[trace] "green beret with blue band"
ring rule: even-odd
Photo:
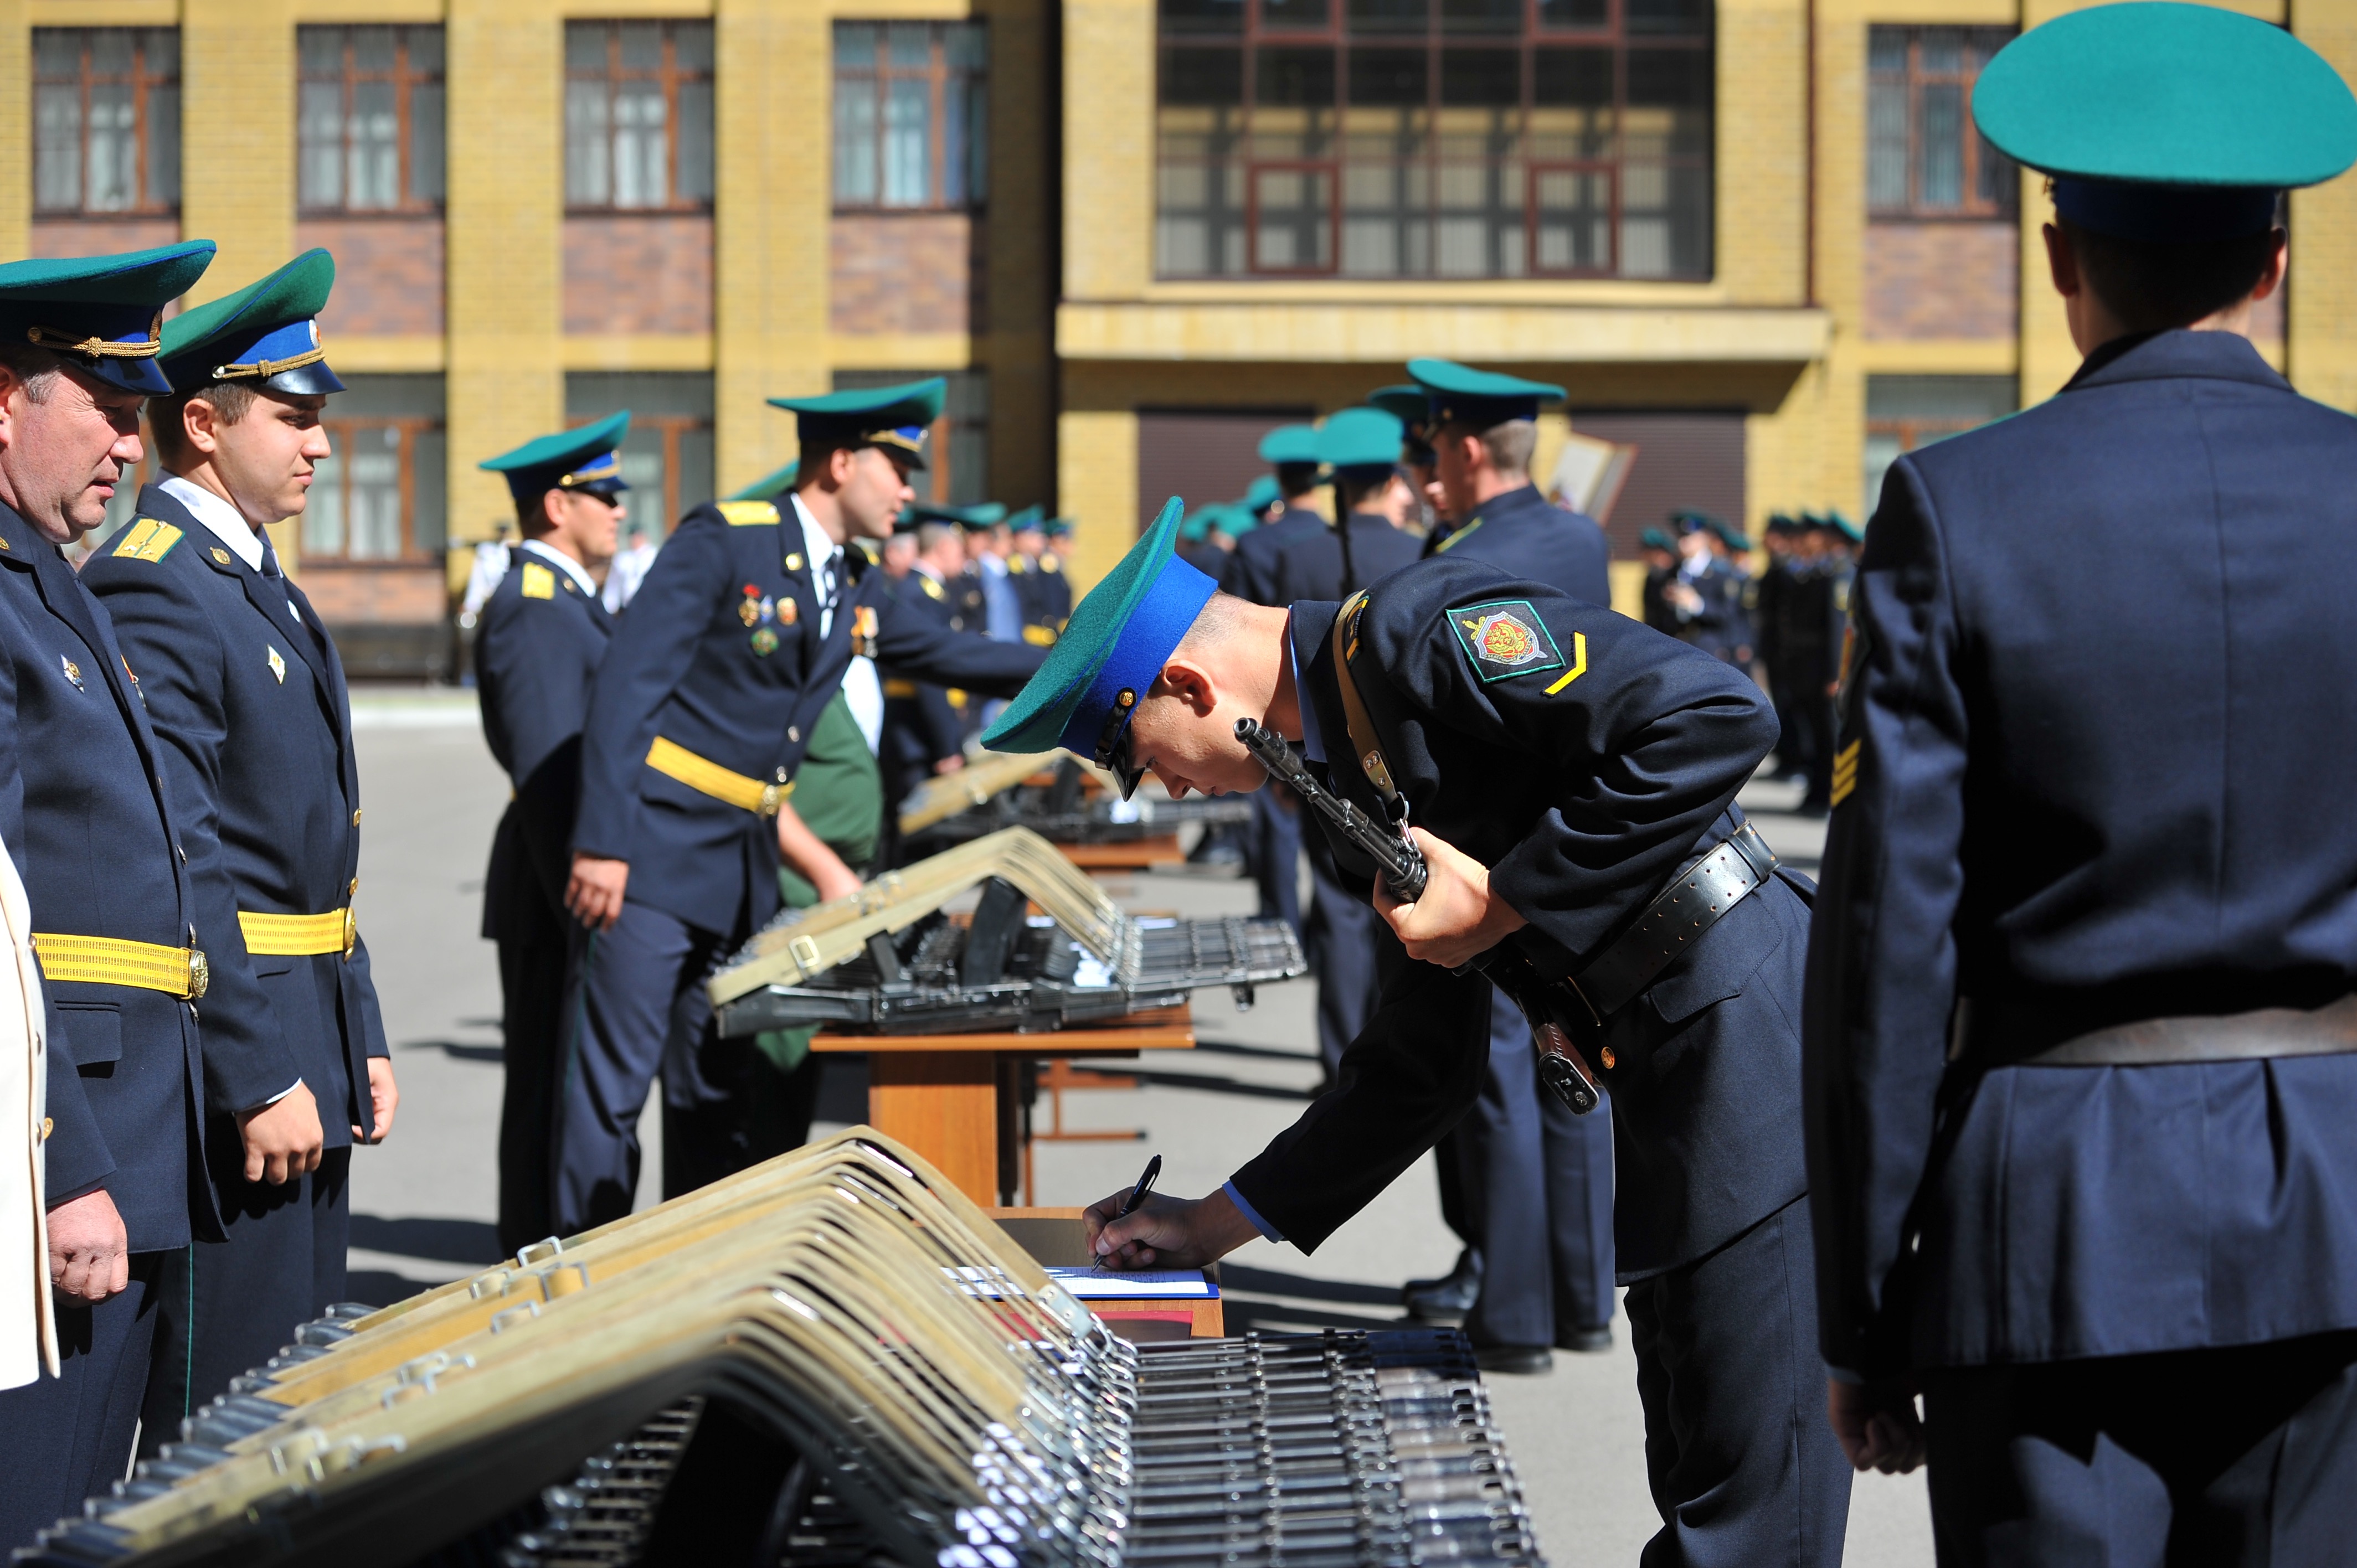
[[[2260,232],[2275,224],[2279,192],[2330,180],[2357,161],[2357,100],[2336,70],[2307,44],[2277,26],[2226,10],[2168,0],[2136,0],[2063,15],[2020,36],[1998,52],[1978,76],[1971,99],[1975,124],[1987,140],[2012,159],[2052,177],[2056,213],[2077,227],[2130,241],[2169,244],[2226,240]]]
[[[1042,531],[1051,539],[1069,537],[1074,531],[1075,520],[1068,515],[1049,518],[1042,526]]]
[[[18,261],[0,266],[0,334],[9,341],[30,343],[69,360],[86,373],[127,392],[153,396],[168,394],[173,388],[157,361],[163,344],[162,309],[198,283],[215,255],[214,242],[196,240],[148,250],[107,255]]]
[[[1136,709],[1217,587],[1213,579],[1173,553],[1184,513],[1183,501],[1173,496],[1117,565],[1081,601],[1041,667],[982,737],[986,747],[1009,753],[1040,753],[1063,746],[1114,772],[1126,800],[1143,775],[1129,756],[1129,724]]]
[[[1264,461],[1278,467],[1315,466],[1319,462],[1317,427],[1308,424],[1288,424],[1279,426],[1268,432],[1258,445],[1257,455]]]
[[[1246,492],[1234,503],[1254,515],[1255,521],[1267,507],[1280,499],[1280,488],[1274,476],[1263,475],[1254,478],[1248,487]]]
[[[940,417],[946,392],[946,379],[936,377],[885,387],[850,390],[810,397],[768,399],[770,405],[797,414],[799,438],[803,445],[875,446],[883,449],[910,469],[924,469],[923,443],[931,425]]]
[[[1648,526],[1641,531],[1640,537],[1640,547],[1676,553],[1676,542],[1669,533],[1658,526]]]
[[[620,474],[618,450],[628,431],[631,413],[626,410],[590,424],[543,436],[477,465],[481,469],[503,474],[518,505],[528,503],[550,489],[574,490],[610,497],[630,489]]]
[[[1319,431],[1318,454],[1322,462],[1338,471],[1350,469],[1353,478],[1371,478],[1374,470],[1394,470],[1399,463],[1404,432],[1403,422],[1393,414],[1371,406],[1345,409],[1329,416]]]
[[[327,305],[336,275],[335,261],[328,250],[317,247],[245,287],[180,314],[164,325],[159,364],[176,392],[188,392],[216,383],[234,382],[293,395],[330,394],[346,389],[327,363],[317,319]]]
[[[767,475],[724,499],[731,501],[776,500],[791,488],[798,472],[799,459],[789,462]]]

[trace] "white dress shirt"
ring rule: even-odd
[[[843,550],[816,521],[796,492],[787,492],[803,536],[806,556],[820,609],[819,633],[823,641],[831,631],[835,599],[842,585]],[[884,705],[880,683],[872,658],[855,656],[845,672],[841,688],[847,705],[872,754],[879,750]]]

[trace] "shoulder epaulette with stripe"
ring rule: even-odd
[[[553,599],[555,588],[554,573],[547,565],[533,562],[526,562],[522,565],[520,592],[524,598]]]
[[[781,516],[774,503],[759,500],[717,501],[716,508],[728,524],[733,527],[756,526],[779,523]]]
[[[139,518],[119,536],[111,553],[115,557],[149,562],[161,562],[183,538],[181,528],[152,519]]]

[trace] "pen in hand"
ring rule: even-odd
[[[1117,1213],[1116,1219],[1125,1218],[1135,1211],[1150,1195],[1162,1168],[1162,1156],[1156,1155],[1150,1157],[1143,1172]],[[1102,1256],[1092,1265],[1100,1271],[1107,1267]]]

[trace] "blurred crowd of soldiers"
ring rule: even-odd
[[[1822,817],[1830,810],[1835,752],[1835,702],[1850,585],[1863,531],[1839,511],[1771,514],[1763,534],[1765,566],[1754,575],[1751,540],[1729,522],[1696,510],[1673,512],[1667,527],[1646,527],[1640,539],[1645,569],[1642,618],[1647,625],[1695,645],[1760,677],[1771,696],[1782,731],[1777,748],[1781,781],[1805,783],[1801,812]]]

